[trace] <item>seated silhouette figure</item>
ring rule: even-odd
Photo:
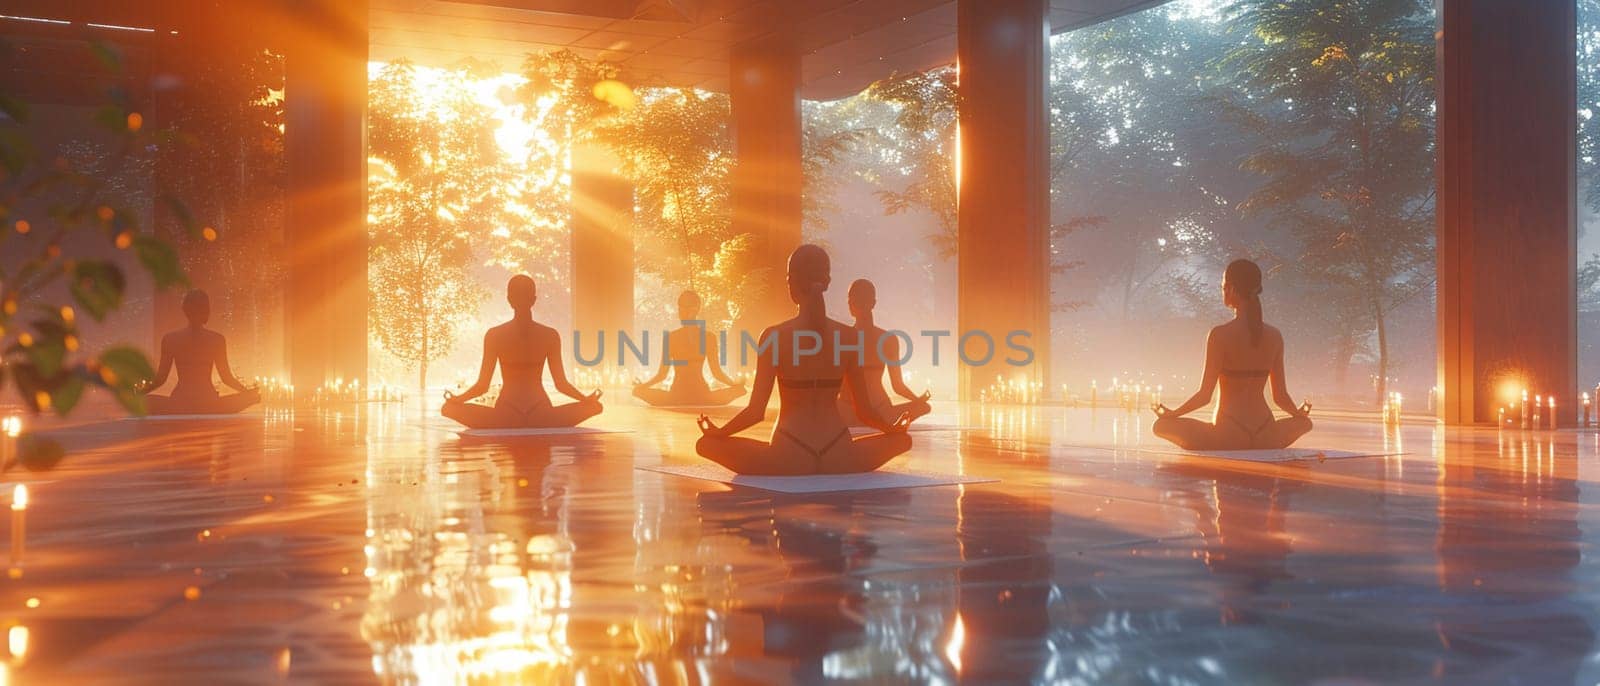
[[[227,356],[227,344],[223,335],[205,327],[210,315],[210,299],[204,291],[196,289],[188,292],[182,300],[182,310],[188,321],[188,326],[164,335],[160,344],[158,369],[155,378],[144,383],[141,390],[148,394],[162,387],[172,371],[176,368],[177,382],[170,395],[149,394],[146,398],[147,413],[154,415],[193,414],[236,414],[261,401],[259,390],[245,387],[232,373]],[[224,385],[237,392],[220,396],[212,380],[213,368]]]
[[[559,332],[532,319],[532,309],[537,299],[536,284],[530,276],[518,274],[508,281],[507,300],[514,313],[512,319],[489,330],[484,337],[484,351],[479,375],[475,383],[458,396],[447,393],[441,414],[470,428],[483,429],[504,429],[570,427],[601,412],[600,390],[584,395],[570,383],[564,371]],[[498,364],[503,385],[494,406],[468,402],[484,394],[488,389]],[[556,390],[578,402],[554,406],[543,386],[543,373],[547,365]]]
[[[835,341],[853,344],[855,335],[850,327],[827,317],[823,295],[830,282],[830,258],[820,247],[807,244],[796,248],[788,259],[788,288],[791,299],[798,305],[798,316],[765,329],[760,338],[756,373],[747,407],[720,427],[704,414],[696,420],[703,433],[696,446],[697,453],[737,473],[753,475],[794,475],[868,472],[911,449],[911,439],[905,432],[911,418],[904,413],[891,421],[879,414],[868,401],[857,397],[858,419],[882,433],[853,439],[835,400],[847,378],[852,390],[866,387],[860,353],[836,348]],[[778,417],[769,442],[735,435],[765,419],[765,414],[775,383],[781,399]]]
[[[657,372],[649,379],[634,386],[633,394],[650,405],[661,406],[724,405],[747,393],[743,384],[729,377],[722,368],[715,338],[706,334],[703,326],[685,325],[669,333]],[[679,297],[678,304],[680,321],[692,321],[699,317],[701,301],[698,295],[692,291],[684,291]],[[712,377],[726,387],[712,390],[702,374],[701,369],[708,366]],[[668,377],[669,371],[673,369],[671,385],[666,389],[654,388]],[[677,364],[669,364],[669,356]]]
[[[839,395],[840,412],[849,418],[860,414],[852,399],[859,397],[864,398],[881,417],[897,417],[904,413],[914,420],[930,412],[931,393],[915,394],[904,382],[901,365],[893,363],[901,358],[900,339],[874,324],[874,310],[876,303],[876,287],[869,279],[859,279],[851,283],[847,297],[848,307],[854,318],[854,335],[860,335],[864,346],[863,376],[866,382],[860,393],[846,392]],[[892,389],[908,402],[895,404],[882,384],[886,372]],[[853,344],[857,341],[852,338],[847,341]]]
[[[1256,263],[1244,259],[1232,261],[1224,271],[1223,302],[1235,311],[1235,319],[1212,329],[1208,336],[1201,389],[1175,410],[1157,403],[1153,408],[1158,417],[1152,428],[1156,435],[1189,450],[1233,450],[1285,448],[1312,429],[1309,403],[1297,407],[1287,391],[1284,369],[1284,340],[1277,328],[1264,324],[1260,299],[1262,272]],[[1212,422],[1183,417],[1210,402],[1217,388],[1221,388]],[[1263,391],[1270,380],[1274,404],[1290,415],[1279,420],[1265,401]]]

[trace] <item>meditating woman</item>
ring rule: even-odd
[[[697,421],[703,433],[696,446],[697,453],[743,475],[796,475],[868,472],[910,449],[911,441],[905,432],[911,418],[906,413],[889,422],[865,401],[858,402],[860,420],[882,433],[853,439],[835,401],[846,378],[854,390],[866,387],[859,352],[839,349],[838,342],[853,346],[854,334],[848,326],[827,317],[823,296],[830,282],[829,256],[816,245],[801,245],[788,260],[788,291],[799,309],[796,317],[766,329],[760,337],[756,375],[747,407],[721,427],[702,414]],[[781,404],[775,428],[768,442],[734,435],[764,420],[774,383],[780,388]]]
[[[1312,429],[1309,403],[1296,407],[1287,390],[1284,372],[1284,341],[1279,331],[1263,322],[1260,299],[1262,272],[1254,262],[1240,259],[1228,264],[1224,275],[1223,290],[1224,303],[1235,311],[1235,319],[1212,329],[1207,339],[1205,363],[1201,388],[1176,410],[1158,404],[1153,408],[1158,417],[1152,428],[1155,434],[1189,450],[1233,450],[1285,448]],[[1183,417],[1210,402],[1220,384],[1220,393],[1212,422]],[[1290,416],[1277,419],[1263,397],[1266,382],[1271,381],[1273,402]]]
[[[530,276],[516,275],[510,279],[507,288],[507,300],[514,312],[512,320],[490,329],[485,336],[483,357],[477,381],[460,395],[447,394],[440,413],[471,428],[482,429],[504,429],[570,427],[602,411],[600,390],[585,396],[569,382],[564,372],[559,332],[533,320],[532,309],[537,299],[536,284]],[[488,390],[498,363],[502,384],[495,406],[467,402],[482,395]],[[554,406],[542,385],[544,370],[547,365],[556,390],[578,402]]]
[[[142,384],[141,391],[149,393],[162,387],[173,369],[177,370],[177,383],[170,395],[149,395],[146,399],[147,413],[153,415],[194,414],[235,414],[261,401],[259,391],[245,386],[232,373],[227,356],[227,345],[224,336],[205,327],[210,315],[209,297],[204,291],[196,289],[188,292],[182,300],[182,309],[189,326],[164,335],[160,345],[160,359],[156,377]],[[212,379],[213,368],[223,384],[237,392],[224,396],[218,393]]]
[[[876,304],[876,288],[870,280],[859,279],[851,283],[847,296],[848,307],[854,318],[854,336],[859,336],[864,348],[863,376],[866,382],[860,393],[846,392],[839,395],[840,412],[849,418],[860,415],[853,398],[865,398],[879,416],[897,417],[904,413],[914,420],[930,412],[931,393],[915,394],[904,382],[901,365],[897,363],[901,359],[900,339],[875,325],[873,312]],[[884,387],[883,380],[886,372],[892,389],[908,402],[895,404]],[[853,337],[847,340],[853,345],[857,340]]]
[[[703,326],[685,325],[669,333],[657,372],[649,379],[635,386],[633,394],[648,404],[656,406],[697,406],[724,405],[747,393],[743,384],[729,377],[722,368],[715,338],[707,335]],[[679,295],[678,305],[680,321],[695,321],[699,316],[702,301],[694,291],[685,291]],[[702,374],[702,368],[707,366],[712,377],[726,386],[712,390]],[[666,378],[672,369],[672,384],[666,389],[654,388]]]

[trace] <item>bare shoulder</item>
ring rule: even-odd
[[[796,319],[791,319],[772,325],[763,330],[760,338],[764,340],[772,336],[789,332],[798,328]]]
[[[1281,351],[1285,348],[1283,335],[1279,329],[1271,325],[1264,325],[1263,328],[1264,337],[1271,347],[1276,350]]]

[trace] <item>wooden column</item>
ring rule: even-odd
[[[730,55],[730,93],[736,161],[731,192],[732,219],[735,230],[755,235],[760,265],[769,269],[767,296],[741,318],[754,326],[753,336],[765,326],[792,315],[794,308],[783,282],[788,254],[801,243],[802,134],[799,91],[800,79],[800,57],[785,40],[774,39],[759,44],[736,47]]]
[[[572,214],[571,235],[574,327],[582,333],[586,356],[592,357],[601,331],[607,331],[606,338],[613,340],[618,330],[632,331],[634,308],[634,245],[632,225],[634,199],[632,185],[618,173],[616,156],[598,147],[580,145],[572,154]]]
[[[331,379],[365,380],[367,361],[367,274],[365,113],[367,93],[367,3],[363,0],[307,0],[293,4],[293,21],[286,37],[285,81],[287,181],[286,242],[288,249],[288,283],[285,301],[286,343],[291,379],[298,388],[308,391]]]
[[[1501,0],[1445,0],[1440,3],[1437,180],[1437,218],[1440,418],[1451,424],[1489,423],[1520,389],[1557,396],[1561,422],[1571,423],[1576,405],[1575,242],[1575,3],[1571,0],[1508,3]]]
[[[961,365],[961,394],[970,400],[997,378],[1047,379],[1049,336],[1049,181],[1047,167],[1049,136],[1045,105],[1048,25],[1046,0],[957,0],[960,118],[958,304],[959,338],[964,332],[983,331],[994,341],[994,357],[982,366]],[[1013,331],[1028,331],[1032,338],[1018,341],[1030,345],[1036,354],[1031,366],[1006,365],[1006,336]],[[987,350],[981,338],[973,336],[967,348],[971,357],[980,361]]]

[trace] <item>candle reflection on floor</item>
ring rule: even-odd
[[[935,408],[940,431],[919,432],[904,467],[994,476],[1000,483],[856,493],[789,495],[637,471],[634,465],[690,461],[698,431],[685,413],[620,406],[601,418],[634,433],[495,439],[465,439],[409,407],[305,409],[219,423],[93,423],[62,430],[73,458],[34,484],[26,574],[10,578],[0,599],[8,634],[10,683],[106,682],[134,672],[162,682],[283,679],[346,683],[803,682],[1284,682],[1329,677],[1395,680],[1587,682],[1596,621],[1582,503],[1600,433],[1455,429],[1409,421],[1383,426],[1375,417],[1325,420],[1305,441],[1318,447],[1412,452],[1398,456],[1277,465],[1153,456],[1146,418],[1115,408],[946,404]]]

